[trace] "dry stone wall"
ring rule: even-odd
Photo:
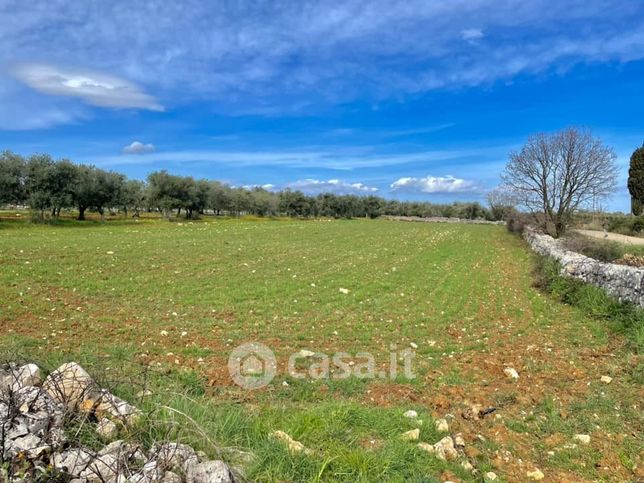
[[[525,238],[534,251],[542,255],[553,257],[561,264],[561,275],[569,277],[579,279],[604,289],[606,292],[622,301],[626,301],[644,307],[644,269],[630,266],[601,262],[578,253],[567,250],[562,247],[560,242],[548,235],[539,233],[528,227],[523,234]]]

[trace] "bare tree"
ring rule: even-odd
[[[613,150],[585,129],[569,128],[554,134],[537,134],[530,137],[520,152],[513,152],[502,176],[505,186],[513,192],[519,204],[533,213],[543,213],[543,229],[558,237],[563,234],[575,210],[592,202],[608,197],[616,189],[617,177],[616,155]]]

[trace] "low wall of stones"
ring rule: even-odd
[[[427,217],[405,216],[382,216],[385,219],[396,221],[416,222],[435,223],[455,223],[478,224],[504,225],[505,221],[491,221],[480,219],[465,219],[453,217],[454,218],[444,217]]]
[[[549,256],[557,260],[561,266],[561,275],[578,279],[601,288],[621,301],[626,301],[644,307],[644,269],[630,266],[601,262],[578,253],[567,250],[561,246],[560,242],[548,235],[539,233],[528,227],[524,232],[524,237],[534,251],[542,255]]]

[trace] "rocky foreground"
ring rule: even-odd
[[[34,364],[10,365],[0,368],[0,482],[55,481],[77,483],[223,483],[237,481],[227,464],[219,460],[209,460],[189,446],[173,442],[157,442],[148,451],[139,445],[121,440],[111,441],[121,429],[127,430],[140,418],[141,412],[135,407],[100,387],[80,365],[72,362],[58,368],[43,380],[40,368]],[[108,444],[98,451],[83,446],[69,434],[73,422],[88,425]]]

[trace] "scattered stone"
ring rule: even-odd
[[[591,440],[591,439],[590,435],[584,434],[576,434],[573,436],[573,440],[577,441],[583,444],[590,444]]]
[[[488,472],[484,474],[484,480],[487,481],[495,481],[499,478],[498,477],[494,472]]]
[[[529,471],[526,473],[527,477],[533,480],[540,481],[538,480],[543,480],[545,476],[543,472],[537,468],[536,467],[533,471]]]
[[[340,293],[345,294],[349,294],[350,291],[348,289],[344,288],[340,288],[339,291]]]
[[[449,432],[449,425],[446,419],[439,419],[435,421],[435,425],[438,432]]]
[[[509,377],[516,380],[517,379],[519,378],[519,374],[518,373],[515,369],[510,367],[506,367],[504,370],[504,373]]]
[[[282,442],[286,444],[290,452],[295,453],[303,453],[307,455],[313,454],[313,451],[305,447],[300,441],[294,440],[291,436],[281,430],[277,430],[273,432],[272,431],[271,435]]]
[[[461,467],[467,471],[471,473],[474,469],[473,465],[467,460],[463,460],[461,463]]]
[[[414,410],[407,410],[403,415],[404,417],[409,418],[416,418],[418,417],[418,413]]]
[[[409,344],[411,348],[415,350],[418,349],[418,345],[416,343],[412,342],[409,343],[411,344]]]
[[[442,460],[453,460],[457,458],[458,454],[454,446],[454,440],[449,436],[445,436],[447,437],[442,438],[439,442],[434,445],[435,453],[438,458]]]
[[[403,433],[402,438],[406,440],[413,441],[415,441],[419,439],[420,433],[420,429],[416,428]]]
[[[610,384],[612,381],[613,380],[612,377],[606,375],[602,375],[600,379],[601,382],[606,384]]]
[[[437,458],[445,461],[448,460],[453,460],[458,457],[458,453],[455,448],[453,440],[450,436],[446,436],[438,442],[433,445],[424,442],[418,443],[417,447],[429,453],[434,454]]]

